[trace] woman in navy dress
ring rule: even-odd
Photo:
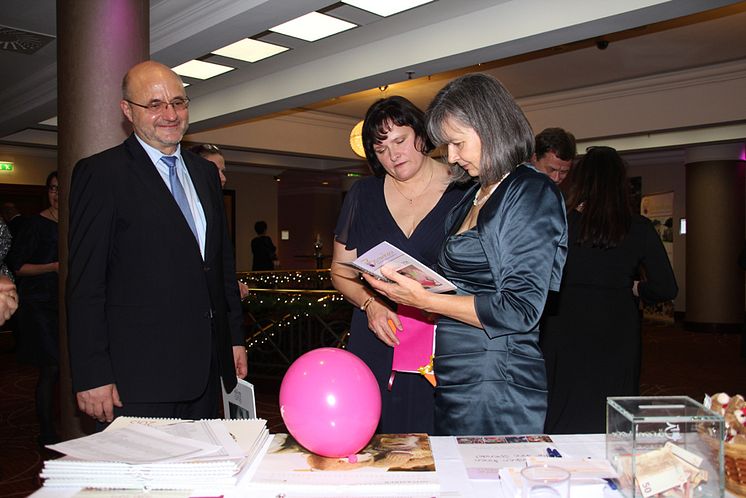
[[[433,433],[433,388],[422,375],[414,373],[397,373],[389,390],[393,351],[398,339],[388,323],[389,319],[400,331],[401,327],[395,304],[378,297],[360,278],[359,273],[341,262],[350,262],[382,241],[387,241],[427,265],[433,266],[445,237],[443,220],[453,206],[463,195],[463,188],[452,184],[447,166],[428,156],[433,147],[426,134],[423,112],[403,97],[394,96],[376,102],[367,110],[362,134],[366,157],[374,175],[357,181],[347,194],[337,223],[331,271],[333,284],[355,308],[352,319],[348,350],[360,357],[372,370],[379,384],[382,397],[382,412],[378,433]]]
[[[59,441],[53,422],[53,410],[56,384],[59,374],[58,286],[58,180],[56,170],[47,177],[46,187],[50,206],[36,215],[30,217],[22,224],[17,237],[13,242],[8,259],[10,268],[16,275],[19,299],[17,355],[20,361],[35,365],[40,370],[35,393],[36,410],[40,425],[39,444],[49,444]]]
[[[546,422],[546,432],[550,434],[575,433],[604,433],[606,429],[606,397],[611,396],[639,396],[641,337],[639,299],[652,303],[674,299],[678,289],[669,260],[659,236],[649,220],[632,212],[625,165],[618,153],[610,147],[594,147],[572,169],[567,179],[569,240],[568,257],[559,295],[553,297],[547,310],[541,341],[546,360],[549,386],[549,405]],[[644,267],[645,279],[640,281],[640,267]]]
[[[497,434],[533,434],[542,433],[547,401],[545,366],[539,346],[538,324],[549,290],[558,290],[566,252],[567,230],[563,198],[551,179],[528,164],[533,151],[534,137],[526,118],[512,97],[497,80],[482,74],[469,74],[453,80],[436,95],[428,110],[428,131],[435,143],[448,145],[448,161],[479,181],[452,210],[445,221],[448,236],[438,260],[440,272],[458,287],[456,295],[432,294],[416,282],[384,269],[384,275],[396,282],[392,284],[365,277],[372,287],[393,300],[439,315],[436,340],[435,371],[437,382],[435,405],[435,433],[439,435]]]

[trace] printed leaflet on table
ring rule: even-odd
[[[353,495],[390,492],[392,488],[402,492],[436,493],[440,488],[429,440],[427,434],[376,434],[365,448],[352,458],[331,458],[319,456],[309,452],[287,434],[276,434],[270,447],[251,479],[250,488],[268,489],[277,494],[311,490],[315,493],[349,496]]]

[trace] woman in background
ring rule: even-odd
[[[545,428],[547,434],[605,433],[606,396],[634,396],[639,394],[641,339],[639,299],[652,303],[674,299],[678,290],[672,269],[660,238],[649,220],[632,212],[625,165],[618,153],[611,147],[593,147],[572,169],[567,179],[569,240],[567,262],[560,292],[555,303],[548,310],[541,343],[545,356],[549,386],[549,404]],[[640,266],[644,269],[646,279],[639,282]]]
[[[424,113],[404,97],[394,96],[375,102],[367,111],[362,132],[362,136],[366,157],[374,175],[357,181],[347,194],[337,223],[331,270],[333,284],[354,307],[348,350],[360,357],[372,370],[379,384],[382,397],[382,414],[377,433],[433,433],[433,388],[424,377],[416,373],[397,373],[389,391],[388,386],[392,368],[393,348],[399,343],[396,334],[401,328],[396,305],[378,297],[360,278],[358,272],[342,263],[352,261],[382,241],[387,241],[427,265],[433,266],[445,236],[442,221],[453,206],[463,195],[463,188],[453,184],[447,166],[427,155],[434,149],[425,130]]]
[[[538,326],[548,291],[558,289],[565,257],[567,230],[562,196],[553,181],[529,164],[533,151],[534,135],[522,111],[507,90],[495,79],[483,74],[468,74],[452,81],[437,94],[428,110],[428,131],[435,143],[447,145],[448,159],[461,173],[479,180],[445,218],[447,237],[438,259],[439,271],[457,287],[457,294],[435,294],[427,291],[418,282],[391,271],[381,270],[395,285],[364,276],[371,286],[393,300],[439,315],[434,366],[437,382],[435,405],[435,433],[439,435],[518,434],[538,434],[543,430],[547,398],[545,368],[539,345]]]
[[[47,177],[46,183],[49,206],[38,214],[30,217],[21,227],[8,256],[9,266],[16,276],[19,299],[18,324],[19,328],[17,352],[20,361],[33,364],[40,370],[35,394],[36,410],[40,425],[39,443],[43,445],[58,442],[53,416],[55,388],[59,373],[58,288],[58,199],[59,185],[56,170]]]

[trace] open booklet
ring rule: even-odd
[[[408,496],[421,493],[430,496],[438,493],[440,487],[429,439],[426,434],[375,434],[369,444],[353,457],[333,458],[316,455],[305,449],[288,434],[275,434],[269,450],[261,461],[255,474],[250,478],[249,490],[271,490],[275,495],[302,493],[327,496],[387,495],[395,488],[398,496]]]
[[[355,260],[347,264],[383,280],[387,280],[380,272],[381,267],[387,265],[399,273],[417,281],[426,289],[432,292],[439,293],[451,291],[456,289],[455,285],[419,261],[388,242],[384,241],[369,250]]]

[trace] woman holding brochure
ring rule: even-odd
[[[334,287],[357,308],[353,312],[348,350],[360,357],[371,369],[379,382],[382,398],[382,412],[378,433],[433,433],[433,389],[424,377],[416,373],[398,373],[391,383],[393,349],[399,342],[396,335],[403,329],[396,305],[378,296],[361,280],[359,272],[347,264],[383,241],[387,241],[427,265],[433,266],[445,236],[442,220],[463,194],[463,187],[452,184],[448,167],[427,155],[434,148],[425,131],[424,113],[405,98],[394,96],[375,102],[367,111],[362,132],[362,138],[367,160],[374,174],[355,183],[346,196],[336,227],[331,274]]]
[[[534,136],[525,116],[512,97],[497,80],[482,74],[468,74],[452,81],[436,95],[428,111],[428,131],[435,143],[448,145],[448,162],[463,174],[479,180],[445,218],[447,237],[438,260],[439,272],[457,286],[457,294],[437,294],[426,291],[420,284],[384,267],[381,272],[395,283],[389,283],[364,275],[371,286],[389,299],[439,315],[434,366],[437,383],[435,402],[435,433],[439,435],[512,434],[542,433],[547,403],[546,376],[543,358],[540,350],[538,325],[549,290],[558,290],[567,249],[567,229],[563,198],[554,183],[528,163],[533,151]]]

